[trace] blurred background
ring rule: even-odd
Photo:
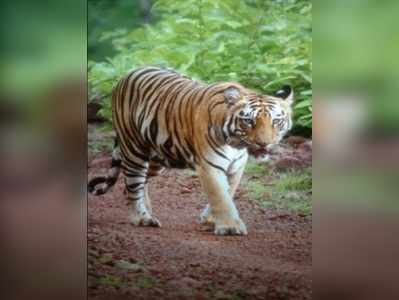
[[[399,72],[397,55],[399,48],[397,17],[399,6],[398,1],[314,1],[313,24],[314,98],[313,138],[315,142],[313,166],[313,256],[314,295],[319,299],[397,299],[399,293],[396,281],[398,274],[396,254],[399,250],[398,231],[398,216],[399,142],[398,135],[399,123],[398,78]]]
[[[86,293],[86,152],[87,135],[86,130],[86,73],[87,63],[86,2],[77,0],[65,1],[18,1],[2,1],[0,10],[2,15],[0,74],[1,81],[0,96],[0,151],[2,166],[0,171],[1,187],[0,192],[1,240],[0,261],[2,268],[0,279],[1,299],[85,299]]]

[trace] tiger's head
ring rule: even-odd
[[[248,148],[248,152],[255,156],[266,154],[274,145],[278,144],[287,132],[292,127],[292,114],[293,92],[290,86],[284,86],[272,95],[260,95],[251,91],[241,89],[235,86],[230,86],[224,92],[224,97],[227,104],[228,110],[223,129],[228,144],[236,148]]]

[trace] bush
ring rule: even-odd
[[[224,0],[157,0],[151,11],[160,21],[131,31],[119,30],[104,33],[102,39],[111,39],[117,55],[102,62],[89,62],[89,76],[90,98],[101,98],[104,106],[101,112],[103,116],[110,120],[111,114],[109,96],[114,84],[131,69],[144,65],[159,65],[175,69],[194,78],[207,82],[224,81],[235,81],[263,93],[271,93],[283,84],[291,84],[296,91],[295,126],[310,128],[312,124],[311,33],[311,1],[289,0],[271,1],[257,0],[247,1]]]

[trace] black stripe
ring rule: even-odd
[[[147,94],[153,87],[156,91],[160,83],[169,78],[171,75],[165,72],[160,72],[162,73],[158,73],[154,76],[148,79],[149,84],[145,88],[144,86],[141,88],[144,92],[141,97],[141,99],[145,100],[147,98]],[[154,84],[157,85],[154,88],[154,85]]]
[[[97,184],[105,183],[107,180],[107,178],[103,176],[99,177],[96,177],[90,180],[88,183],[87,188],[88,186],[88,191],[89,193],[93,193],[95,190],[95,186],[99,185]]]
[[[142,199],[142,197],[134,197],[130,195],[128,195],[127,200],[130,201],[134,201],[132,202],[138,201]]]
[[[156,86],[153,90],[148,97],[150,98],[148,99],[152,99],[153,95],[158,92],[160,91],[161,94],[159,95],[153,100],[148,109],[148,112],[151,112],[152,109],[155,104],[159,104],[158,105],[159,108],[162,102],[160,98],[160,96],[165,92],[161,89],[163,89],[163,87],[172,81],[178,78],[179,77],[173,76],[168,76],[161,80],[160,79],[159,85]],[[153,115],[157,116],[157,114],[155,114]]]
[[[122,162],[122,167],[125,168],[134,168],[136,170],[144,170],[146,167],[135,162],[130,159],[131,158],[125,157],[123,161]]]
[[[111,168],[118,167],[120,167],[122,162],[120,159],[112,159],[111,164]]]
[[[231,126],[234,121],[235,123],[235,119],[237,119],[232,116],[229,121],[227,127],[229,133],[231,134],[235,133],[231,130]]]
[[[128,100],[129,102],[129,108],[132,101],[132,96],[136,90],[135,88],[136,82],[140,79],[146,74],[156,71],[159,69],[149,68],[143,68],[145,69],[140,69],[132,73],[137,76],[135,77],[130,85],[130,96]],[[137,73],[138,71],[144,71],[138,74]],[[125,92],[122,94],[125,95]]]
[[[144,172],[140,173],[142,172],[132,172],[128,170],[124,170],[124,173],[126,177],[132,178],[145,177],[145,173]]]
[[[116,182],[118,178],[116,177],[108,177],[106,181],[106,184],[110,186],[114,185]]]
[[[174,93],[169,101],[169,103],[168,101],[164,110],[165,116],[165,122],[167,127],[169,124],[169,116],[171,115],[170,110],[173,109],[174,105],[173,104],[176,99],[178,95],[178,93]],[[179,84],[183,83],[184,86],[186,83],[186,81],[181,81],[173,84],[166,90],[169,95],[169,90],[172,89],[176,88],[177,85],[175,84]],[[171,128],[167,128],[168,130]],[[181,96],[184,97],[185,95]],[[166,97],[165,100],[166,102]]]
[[[157,137],[158,131],[158,126],[157,119],[155,118],[151,121],[150,126],[150,136],[151,140],[155,142]]]
[[[213,167],[220,170],[226,174],[227,173],[226,170],[225,170],[221,167],[215,164],[214,164],[208,160],[204,158],[205,162],[206,162]]]
[[[210,134],[210,129],[208,125],[208,134],[205,135],[205,137],[208,143],[214,152],[218,155],[227,160],[231,160],[229,158],[217,149],[218,144],[214,141],[213,140]]]

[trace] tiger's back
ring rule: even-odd
[[[127,156],[143,151],[148,154],[147,159],[161,164],[167,167],[177,168],[194,167],[197,162],[206,156],[208,140],[207,133],[207,126],[210,121],[210,112],[208,108],[218,99],[213,96],[223,92],[225,84],[206,85],[190,79],[171,70],[167,70],[154,67],[146,67],[132,72],[120,81],[113,94],[113,122],[122,146],[121,150]],[[222,99],[219,104],[225,103]]]

